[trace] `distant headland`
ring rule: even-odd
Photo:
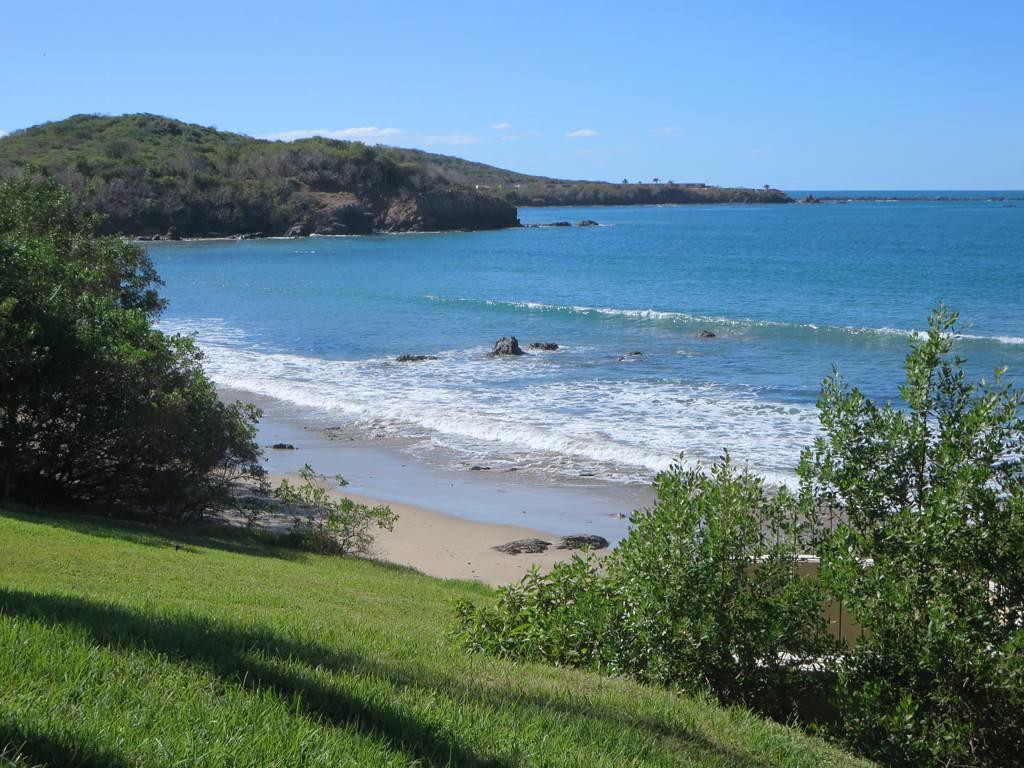
[[[563,206],[722,203],[789,203],[794,201],[778,189],[728,188],[655,179],[650,183],[575,181],[522,174],[445,155],[315,137],[287,143],[263,140],[150,114],[114,116],[79,115],[21,130],[0,138],[0,179],[33,167],[70,186],[86,206],[105,215],[104,231],[142,237],[254,237],[493,229],[519,226],[516,206]]]

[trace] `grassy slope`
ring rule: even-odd
[[[0,516],[0,746],[0,765],[470,765],[489,766],[546,765],[624,766],[635,765],[808,766],[860,764],[828,745],[740,711],[582,672],[505,662],[461,652],[446,635],[456,598],[489,599],[490,591],[479,585],[442,581],[371,562],[304,555],[223,534],[210,536],[92,518],[29,514],[6,509]]]

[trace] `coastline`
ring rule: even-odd
[[[518,581],[534,567],[545,573],[557,562],[569,560],[576,552],[556,548],[559,536],[547,532],[514,525],[475,522],[407,503],[399,503],[331,489],[330,494],[336,498],[346,497],[371,506],[386,504],[399,516],[393,531],[379,531],[370,555],[372,559],[407,567],[436,578],[478,581],[493,587],[506,585]],[[552,543],[546,552],[511,555],[496,551],[492,547],[512,541],[529,538],[538,538]],[[297,475],[271,473],[269,480],[275,485],[285,478],[292,482],[301,482]],[[605,556],[611,549],[597,551],[598,558]]]
[[[496,587],[516,582],[535,566],[543,572],[578,552],[556,549],[560,537],[572,534],[602,535],[611,545],[597,554],[604,557],[627,533],[630,512],[649,505],[655,496],[649,487],[620,487],[595,481],[574,484],[537,478],[527,473],[492,473],[434,466],[393,446],[372,441],[336,441],[274,402],[259,402],[265,411],[257,439],[265,451],[263,463],[274,486],[284,477],[295,482],[298,470],[306,463],[331,480],[331,494],[371,505],[386,504],[400,516],[393,532],[379,531],[371,558],[413,568],[433,577],[477,581]],[[491,549],[497,545],[535,537],[552,544],[544,553],[511,555]],[[333,483],[334,474],[341,474],[351,483],[342,492]],[[246,393],[222,389],[223,399],[246,398]],[[294,449],[272,449],[275,442],[293,445]],[[284,521],[279,519],[269,524],[280,526]]]

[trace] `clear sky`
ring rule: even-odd
[[[579,2],[564,0],[541,2],[261,2],[0,0],[0,130],[9,131],[79,113],[152,112],[256,136],[296,136],[316,132],[453,154],[525,172],[575,178],[695,181],[802,189],[1024,189],[1024,2],[995,0],[851,2]]]

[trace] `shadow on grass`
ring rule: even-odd
[[[474,768],[504,768],[505,762],[470,751],[442,733],[441,729],[418,721],[388,705],[363,700],[314,673],[319,667],[331,672],[356,670],[364,666],[358,657],[262,631],[239,628],[193,616],[158,617],[110,604],[98,603],[74,597],[0,590],[0,615],[19,616],[57,626],[71,626],[87,632],[98,644],[120,649],[149,651],[166,655],[172,663],[188,663],[210,671],[227,682],[272,691],[313,718],[334,725],[355,725],[368,735],[385,740],[389,746],[431,766],[459,765]],[[299,662],[307,669],[297,670],[294,662]]]
[[[425,692],[441,690],[495,709],[507,709],[512,706],[537,712],[554,713],[579,721],[588,721],[621,729],[635,729],[657,741],[666,753],[676,753],[690,761],[713,759],[738,768],[775,768],[776,763],[768,762],[740,749],[716,741],[693,729],[679,725],[667,718],[618,707],[612,708],[596,705],[575,691],[569,690],[552,695],[540,692],[529,692],[518,688],[514,691],[480,685],[470,685],[462,678],[426,673],[397,662],[386,669],[374,664],[371,673],[388,679],[393,685],[421,690]],[[710,708],[722,706],[709,699],[706,705]]]
[[[64,768],[126,768],[130,764],[114,752],[78,743],[74,737],[66,734],[53,735],[19,727],[8,720],[0,720],[0,765],[25,766],[48,766]]]
[[[270,534],[202,521],[183,522],[115,519],[84,512],[60,512],[38,511],[19,506],[10,505],[0,508],[2,515],[25,522],[49,526],[101,538],[114,539],[157,548],[171,548],[192,552],[199,548],[210,548],[238,554],[292,560],[303,559],[305,552],[285,545],[283,538]]]
[[[421,693],[424,700],[447,696],[495,712],[529,717],[544,712],[572,719],[571,728],[588,721],[605,732],[608,725],[640,731],[663,753],[694,761],[709,759],[744,768],[770,768],[770,762],[667,720],[617,708],[595,706],[573,692],[552,696],[472,683],[460,676],[431,672],[411,663],[385,662],[260,630],[239,627],[197,616],[154,616],[123,607],[71,597],[0,589],[0,615],[20,616],[56,626],[71,626],[86,631],[96,643],[125,650],[145,650],[166,655],[170,662],[196,665],[229,682],[250,688],[269,689],[315,719],[334,725],[353,725],[428,766],[458,766],[501,768],[512,763],[465,747],[437,726],[419,721],[395,707],[353,696],[333,675],[343,673],[372,676],[395,687]]]

